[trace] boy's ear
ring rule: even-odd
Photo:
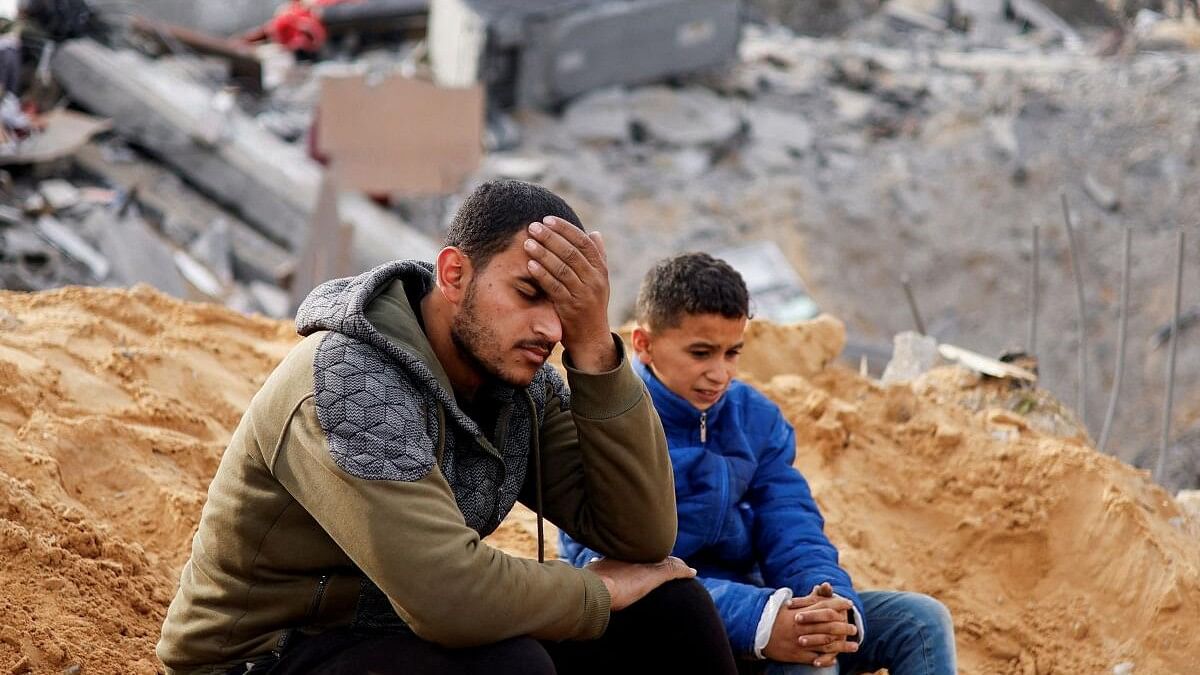
[[[652,340],[651,335],[648,330],[639,325],[634,327],[632,332],[631,339],[634,351],[642,364],[648,366],[652,364],[652,357],[650,351]]]

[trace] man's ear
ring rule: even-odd
[[[471,263],[468,257],[457,247],[447,246],[440,251],[436,260],[435,269],[437,286],[447,301],[454,305],[458,305],[462,300],[469,284],[472,271]]]
[[[648,366],[652,364],[652,356],[651,351],[652,337],[650,332],[638,324],[632,331],[631,339],[634,351],[642,364]]]

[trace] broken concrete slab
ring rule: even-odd
[[[38,219],[37,227],[41,235],[48,241],[68,256],[84,265],[90,272],[94,281],[99,282],[104,281],[108,277],[111,267],[109,261],[85,239],[79,234],[52,216],[45,215]]]
[[[308,231],[309,237],[298,260],[289,290],[290,298],[289,310],[293,313],[312,290],[325,281],[346,276],[350,273],[350,250],[353,231],[340,217],[334,178],[328,174],[323,177],[317,208]]]
[[[432,0],[428,41],[435,80],[446,86],[464,86],[480,82],[486,84],[490,101],[503,107],[546,107],[593,90],[624,84],[640,84],[720,65],[735,59],[740,33],[739,1],[733,0],[530,0],[518,3],[489,0]]]
[[[29,164],[48,162],[69,157],[96,135],[111,128],[110,121],[73,111],[62,109],[56,109],[46,114],[43,119],[45,129],[13,144],[11,151],[0,151],[0,165]]]
[[[45,200],[47,207],[56,212],[68,209],[80,203],[81,199],[81,192],[75,185],[61,178],[55,178],[42,181],[38,184],[37,190]]]
[[[142,160],[131,153],[110,150],[110,146],[92,143],[85,146],[74,157],[76,164],[84,170],[103,179],[119,189],[127,191],[137,189],[138,201],[161,218],[160,229],[180,247],[188,246],[211,229],[215,223],[223,221],[228,226],[232,247],[234,275],[243,280],[261,280],[277,284],[283,284],[294,268],[294,258],[284,248],[268,239],[243,221],[229,214],[179,179],[177,175],[160,165]]]
[[[678,90],[660,86],[636,89],[629,94],[630,114],[634,125],[650,138],[667,144],[679,146],[700,145],[717,145],[729,141],[741,129],[741,120],[733,103],[704,88],[692,87]]]
[[[75,102],[113,117],[118,133],[153,152],[211,198],[229,207],[257,230],[293,252],[302,246],[318,192],[321,167],[300,148],[283,142],[238,109],[230,111],[228,140],[211,147],[197,142],[195,134],[212,99],[213,91],[200,84],[180,77],[176,70],[131,52],[116,52],[86,38],[61,45],[52,62],[55,76]],[[354,265],[361,269],[382,257],[404,257],[406,246],[424,253],[438,250],[433,242],[359,194],[344,191],[340,197],[343,217],[355,227]]]
[[[279,4],[279,0],[245,0],[233,4],[219,0],[145,0],[135,4],[137,13],[148,18],[180,25],[215,35],[226,37],[245,32],[261,25],[273,17]]]
[[[184,299],[188,297],[186,282],[175,266],[173,249],[147,225],[135,208],[126,208],[124,214],[107,211],[94,211],[89,218],[90,228],[100,236],[100,251],[111,264],[110,281],[123,285],[146,283],[165,293]]]
[[[207,230],[194,239],[188,246],[188,253],[197,261],[205,266],[223,286],[231,286],[234,281],[234,244],[231,220],[219,216],[210,225]]]
[[[913,331],[905,331],[894,335],[892,356],[882,375],[881,380],[884,384],[899,382],[912,381],[932,368],[939,360],[937,340],[933,337],[919,334]]]
[[[274,318],[290,318],[290,299],[288,293],[279,287],[259,281],[253,281],[248,288],[249,294],[255,304],[264,315]]]
[[[30,228],[24,227],[8,227],[0,230],[0,287],[14,290],[35,291],[43,290],[63,284],[65,272],[61,257],[55,249],[49,246]]]
[[[568,105],[563,116],[562,121],[565,131],[575,139],[586,142],[607,142],[618,143],[628,141],[630,137],[631,116],[629,98],[625,90],[617,88],[609,88],[587,94],[577,99]]]

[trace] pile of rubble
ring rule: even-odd
[[[1187,187],[1200,178],[1200,91],[1193,8],[1129,0],[904,0],[788,4],[769,0],[540,0],[517,5],[493,0],[369,0],[354,3],[257,0],[233,9],[166,1],[143,3],[138,17],[94,6],[95,20],[23,60],[26,107],[46,129],[0,151],[9,179],[0,184],[0,284],[10,288],[146,282],[180,297],[218,301],[240,310],[284,317],[314,283],[397,257],[431,258],[461,196],[479,182],[498,175],[538,181],[566,195],[589,226],[605,231],[613,265],[613,321],[627,317],[640,278],[653,260],[676,251],[706,249],[736,260],[753,285],[760,314],[782,320],[810,317],[822,308],[846,317],[851,336],[845,357],[878,373],[890,357],[889,336],[914,325],[899,279],[906,276],[931,336],[985,353],[1035,351],[1043,385],[1064,400],[1075,400],[1077,321],[1059,197],[1066,194],[1082,232],[1090,376],[1083,422],[1093,436],[1112,381],[1122,227],[1135,229],[1131,355],[1111,446],[1119,457],[1146,465],[1157,442],[1163,395],[1162,327],[1170,318],[1169,260],[1176,226],[1193,224],[1200,197]],[[1178,374],[1171,487],[1200,484],[1200,460],[1185,442],[1200,431],[1200,374],[1184,365]],[[1040,343],[1025,345],[1032,225],[1042,228]],[[1200,345],[1182,339],[1179,364],[1200,363]],[[1199,301],[1194,267],[1185,273],[1185,309]],[[92,116],[39,103],[65,100]]]

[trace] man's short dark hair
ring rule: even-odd
[[[636,304],[636,319],[651,330],[677,327],[685,315],[716,314],[730,319],[749,318],[749,293],[741,275],[729,264],[706,253],[685,253],[659,262],[648,272],[641,285]]]
[[[539,222],[549,215],[559,217],[583,229],[580,218],[563,199],[544,187],[516,180],[502,179],[485,183],[474,190],[466,199],[455,214],[446,235],[446,245],[457,247],[465,253],[477,270],[482,270],[494,256],[507,247],[515,234],[533,222]]]

